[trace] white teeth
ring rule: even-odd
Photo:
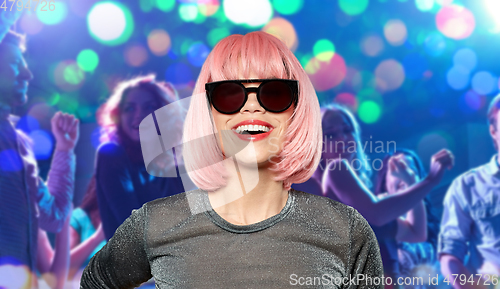
[[[240,133],[244,131],[256,131],[269,132],[270,130],[270,128],[265,126],[259,125],[243,125],[237,127],[236,130],[237,133]]]

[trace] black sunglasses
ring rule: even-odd
[[[287,110],[293,103],[296,107],[298,100],[298,81],[286,79],[246,79],[244,80],[228,80],[206,83],[205,86],[209,103],[219,112],[225,114],[233,114],[239,112],[248,100],[248,93],[253,92],[257,93],[257,99],[261,107],[270,112],[278,113]],[[246,87],[241,83],[254,83],[256,82],[262,82],[258,87]]]

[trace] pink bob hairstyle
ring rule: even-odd
[[[190,178],[200,188],[207,191],[213,191],[225,186],[227,173],[221,162],[224,158],[216,138],[206,136],[214,136],[215,130],[211,113],[211,108],[206,98],[205,83],[217,81],[239,79],[240,72],[247,79],[252,71],[260,79],[275,78],[299,80],[299,94],[298,103],[293,112],[282,149],[277,157],[279,161],[273,162],[271,169],[276,172],[275,181],[283,181],[284,189],[289,189],[293,183],[301,183],[307,181],[315,171],[320,161],[322,144],[321,116],[319,103],[314,88],[302,66],[293,54],[282,41],[271,35],[264,32],[257,31],[243,35],[232,35],[225,38],[218,43],[207,57],[196,83],[185,121],[183,139],[184,162]],[[195,141],[202,138],[202,142]]]

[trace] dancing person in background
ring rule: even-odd
[[[429,174],[419,182],[395,194],[380,199],[370,191],[371,184],[369,174],[371,167],[361,145],[359,125],[352,114],[346,109],[338,105],[333,105],[323,111],[322,118],[323,134],[325,138],[322,157],[318,169],[309,181],[294,187],[298,189],[306,187],[315,188],[318,193],[353,207],[359,211],[372,225],[381,226],[395,220],[418,204],[442,178],[446,168],[451,168],[453,164],[453,155],[449,151],[444,149],[433,155],[431,162]],[[352,167],[353,163],[358,163],[359,170]],[[399,163],[402,161],[396,158],[395,162]]]
[[[489,285],[494,284],[492,278],[500,279],[500,174],[499,155],[497,152],[488,163],[470,170],[459,176],[454,180],[448,190],[444,199],[444,208],[438,244],[438,253],[442,274],[452,281],[456,279],[453,274],[466,277],[467,282],[458,279],[454,283],[454,288],[485,288]],[[500,94],[491,101],[488,111],[489,130],[496,151],[500,151]],[[472,274],[482,274],[484,279],[481,280],[481,276]],[[483,276],[490,273],[489,277]]]
[[[439,226],[439,219],[429,213],[429,218],[431,222],[428,222],[429,203],[425,198],[405,214],[394,222],[390,222],[383,226],[373,228],[378,240],[384,266],[385,276],[393,276],[412,277],[414,269],[421,265],[434,266],[436,262],[435,255],[435,245],[431,242],[426,241],[430,238],[435,241],[437,233],[433,231]],[[420,159],[413,151],[404,149],[398,149],[397,151],[388,155],[383,159],[381,168],[378,172],[375,183],[374,192],[379,198],[384,198],[388,195],[395,194],[403,190],[416,183],[425,177],[425,169]]]
[[[327,276],[328,287],[343,288],[336,280],[360,275],[367,278],[382,279],[382,264],[375,237],[366,220],[352,208],[330,199],[290,189],[292,184],[309,179],[319,163],[321,152],[321,121],[319,103],[311,82],[299,62],[285,44],[272,35],[260,31],[241,35],[232,35],[221,40],[207,57],[197,81],[184,126],[184,162],[190,178],[200,189],[150,202],[134,212],[118,229],[113,237],[92,259],[82,275],[82,288],[131,288],[154,276],[157,288],[181,287],[186,288],[284,288],[302,282],[296,278],[306,276]],[[355,280],[349,288],[384,288],[381,283],[368,285],[366,280]],[[274,145],[281,149],[273,151]]]
[[[78,120],[72,116],[58,112],[54,116],[51,121],[52,131],[56,140],[55,150],[46,185],[39,177],[31,140],[20,131],[16,130],[14,125],[16,117],[11,115],[13,108],[26,103],[28,83],[33,77],[26,63],[22,54],[24,50],[24,37],[13,32],[9,32],[1,41],[0,46],[0,218],[0,266],[7,265],[24,265],[31,273],[35,272],[37,250],[38,228],[54,233],[60,231],[70,211],[73,194],[75,163],[74,148],[77,142],[79,134]],[[30,274],[30,280],[26,280],[32,287],[36,287],[36,278]]]
[[[155,177],[149,174],[146,170],[142,154],[139,133],[139,125],[144,118],[158,109],[178,99],[177,93],[171,84],[156,82],[154,74],[125,81],[117,85],[111,97],[99,109],[97,115],[98,122],[103,129],[103,143],[98,149],[97,154],[95,175],[97,196],[100,214],[106,239],[110,239],[116,230],[131,213],[133,209],[138,209],[145,203],[152,200],[176,194],[183,191],[183,185],[180,177],[175,178]],[[172,125],[181,126],[181,120],[172,115]]]

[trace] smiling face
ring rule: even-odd
[[[28,100],[26,95],[28,87],[28,83],[33,77],[33,76],[28,68],[23,56],[20,48],[13,44],[7,43],[0,45],[0,101],[11,106],[17,106],[25,104]]]
[[[225,131],[229,133],[225,136],[221,136],[222,142],[221,147],[224,155],[235,149],[233,143],[242,143],[236,140],[241,140],[245,146],[247,141],[252,141],[255,149],[257,162],[259,166],[269,166],[274,160],[273,158],[279,154],[283,146],[288,125],[294,110],[293,105],[285,111],[280,113],[273,113],[265,110],[259,103],[255,92],[248,93],[248,100],[238,113],[230,114],[222,114],[212,107],[211,112],[218,132]],[[242,83],[246,87],[258,87],[261,83]],[[249,79],[259,79],[257,75],[250,72]],[[239,79],[245,79],[240,73]],[[242,145],[236,145],[238,148]],[[236,147],[236,151],[240,150]]]
[[[133,141],[140,141],[139,132],[139,125],[144,118],[156,110],[160,106],[155,96],[148,90],[141,88],[134,88],[128,92],[124,99],[120,109],[120,126],[124,133]]]

